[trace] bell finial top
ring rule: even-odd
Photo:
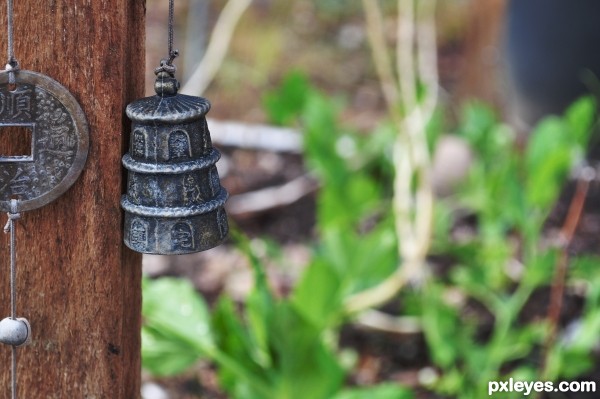
[[[175,77],[176,67],[173,63],[173,61],[179,54],[178,50],[174,50],[169,53],[169,58],[162,59],[159,67],[154,70],[157,77],[154,86],[156,94],[162,97],[167,96],[172,96],[176,95],[179,88],[179,83]]]

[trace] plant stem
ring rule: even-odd
[[[413,0],[398,0],[396,59],[396,70],[394,74],[389,53],[386,47],[381,9],[377,0],[362,0],[366,16],[368,37],[373,51],[373,58],[390,115],[398,130],[393,149],[393,160],[395,172],[393,205],[400,263],[397,270],[377,286],[355,295],[346,301],[345,305],[347,313],[354,313],[385,303],[396,295],[407,282],[420,282],[424,276],[425,260],[431,241],[433,214],[433,193],[430,169],[430,157],[426,137],[426,126],[437,103],[437,62],[434,17],[436,0],[422,0],[416,8]],[[426,87],[424,99],[418,98],[417,86],[421,81]]]
[[[345,312],[351,315],[379,305],[387,301],[399,292],[401,288],[405,285],[406,279],[403,271],[404,266],[399,268],[382,282],[376,286],[353,295],[346,299],[344,303]]]
[[[386,43],[383,29],[384,23],[382,13],[379,5],[378,0],[362,0],[362,2],[366,17],[366,26],[367,34],[372,51],[373,59],[383,94],[389,110],[392,119],[397,125],[400,121],[399,102],[399,88],[392,69],[390,56],[386,48]]]
[[[542,378],[549,378],[550,366],[549,358],[552,352],[552,347],[556,340],[564,296],[566,277],[567,273],[569,256],[567,250],[574,236],[580,220],[583,213],[585,202],[593,174],[590,174],[588,168],[585,168],[578,179],[575,193],[571,201],[566,218],[560,233],[560,244],[561,250],[557,263],[551,292],[547,318],[550,325],[550,331],[547,337],[544,347],[544,353],[542,369]]]
[[[403,105],[403,110],[405,114],[409,113],[418,103],[416,88],[418,78],[416,68],[414,46],[415,48],[415,11],[414,0],[398,0],[398,6],[396,54],[397,71],[400,90],[400,95]]]

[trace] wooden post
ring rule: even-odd
[[[18,349],[18,395],[20,399],[83,398],[131,399],[140,397],[141,257],[128,250],[122,242],[122,212],[118,203],[126,182],[120,160],[127,147],[129,124],[124,114],[125,104],[143,95],[144,67],[144,0],[59,0],[43,1],[25,0],[14,3],[15,53],[22,69],[43,73],[56,80],[68,89],[82,106],[90,127],[90,151],[86,166],[78,181],[59,199],[41,209],[25,212],[17,223],[17,315],[29,319],[34,338],[30,345]],[[8,240],[3,233],[0,242],[0,318],[10,315]],[[0,398],[10,398],[10,347],[0,344]],[[0,30],[6,32],[6,11],[3,3],[0,12]],[[6,33],[0,33],[0,58],[6,54]],[[12,145],[2,141],[0,129],[0,145]]]
[[[501,100],[501,89],[498,85],[498,78],[501,74],[501,58],[502,54],[501,39],[504,17],[507,0],[471,0],[470,4],[469,21],[466,40],[465,67],[463,73],[463,82],[459,93],[461,97],[466,99],[477,98],[492,104],[499,104]]]

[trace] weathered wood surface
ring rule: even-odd
[[[502,76],[503,70],[502,60],[503,54],[502,43],[503,27],[505,10],[508,0],[471,0],[468,21],[464,67],[462,74],[462,83],[458,94],[465,99],[477,98],[496,105],[501,104],[504,88],[497,83]]]
[[[86,114],[90,128],[90,151],[86,166],[78,181],[58,200],[44,208],[24,213],[17,225],[18,293],[17,314],[30,320],[33,331],[33,343],[18,350],[18,372],[19,398],[36,399],[67,398],[93,398],[130,399],[139,397],[140,357],[141,257],[125,248],[122,242],[122,214],[118,202],[126,182],[119,159],[126,149],[129,123],[124,115],[125,104],[143,95],[144,55],[144,23],[145,5],[143,0],[61,0],[39,1],[15,1],[15,52],[22,68],[46,74],[61,83],[76,97]],[[0,242],[0,319],[10,313],[8,238],[3,233]],[[0,353],[0,398],[10,398],[10,347],[1,345]],[[5,6],[3,1],[0,10],[0,54],[6,54]],[[15,145],[3,140],[0,129],[0,148]],[[9,141],[16,137],[9,134]]]

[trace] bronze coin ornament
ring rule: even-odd
[[[89,147],[89,129],[84,112],[72,94],[63,86],[49,77],[39,73],[20,69],[14,54],[13,39],[13,0],[7,0],[8,61],[4,70],[0,71],[0,129],[5,130],[11,128],[20,135],[26,135],[30,137],[18,137],[19,141],[30,142],[29,150],[16,154],[0,147],[0,210],[8,213],[8,221],[3,231],[10,234],[10,296],[11,307],[10,316],[0,321],[0,343],[11,346],[11,399],[17,399],[17,348],[31,341],[31,327],[26,318],[17,317],[16,262],[16,222],[23,212],[42,207],[65,193],[77,179],[85,165]]]
[[[127,193],[122,197],[121,205],[125,212],[124,223],[124,242],[131,249],[140,253],[171,255],[187,254],[206,250],[221,244],[228,234],[228,222],[224,207],[228,194],[221,184],[216,166],[221,154],[213,147],[205,116],[211,107],[209,101],[200,97],[178,94],[179,83],[175,77],[176,68],[172,62],[179,53],[172,48],[173,14],[173,0],[169,2],[169,57],[162,60],[160,66],[155,70],[156,78],[154,87],[156,95],[137,100],[126,107],[126,113],[132,122],[129,152],[124,155],[122,162],[128,173]]]
[[[35,209],[43,206],[61,196],[76,180],[84,167],[89,148],[88,127],[84,113],[74,97],[60,84],[47,76],[34,72],[19,69],[9,64],[4,72],[0,76],[0,128],[18,127],[27,129],[31,136],[31,147],[29,153],[16,155],[3,155],[0,149],[0,211],[11,212],[11,199],[17,199],[18,212]]]

